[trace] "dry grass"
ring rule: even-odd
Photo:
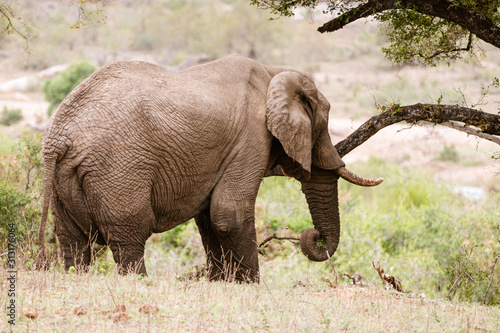
[[[18,273],[17,290],[17,302],[22,310],[18,309],[16,330],[30,332],[124,332],[154,332],[158,331],[175,332],[257,332],[261,331],[282,332],[327,332],[348,331],[353,332],[398,331],[495,332],[500,325],[500,307],[487,307],[469,303],[457,304],[445,301],[436,301],[409,294],[389,292],[376,285],[366,288],[343,285],[332,288],[322,277],[317,275],[312,264],[297,256],[287,264],[271,261],[262,263],[263,278],[261,284],[212,283],[205,281],[181,281],[176,277],[180,268],[174,266],[154,271],[149,277],[119,276],[113,271],[105,275],[93,273],[82,274],[62,272],[59,268],[44,272],[21,269]],[[3,280],[1,295],[3,305],[6,301],[6,284]],[[11,327],[4,326],[3,331],[8,331]]]

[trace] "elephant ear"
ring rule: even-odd
[[[345,165],[332,143],[328,130],[328,118],[330,107],[330,105],[326,98],[318,91],[318,110],[315,115],[315,125],[320,131],[320,132],[313,148],[312,163],[317,167],[328,170],[336,170]]]
[[[271,132],[280,142],[286,154],[299,164],[303,170],[303,176],[307,179],[310,177],[313,142],[312,133],[312,118],[317,106],[317,90],[313,82],[305,76],[295,72],[286,71],[278,74],[272,79],[269,85],[267,95],[267,127]]]

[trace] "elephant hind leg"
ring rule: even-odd
[[[87,271],[91,261],[91,252],[93,241],[93,239],[84,233],[71,217],[60,201],[56,199],[55,204],[54,218],[55,232],[59,241],[66,271],[73,267],[79,271]]]
[[[101,223],[100,231],[104,239],[112,251],[114,260],[117,265],[118,272],[123,275],[134,273],[147,276],[146,266],[144,260],[144,252],[147,239],[151,236],[154,223],[154,214],[150,205],[144,204],[142,209],[138,209],[135,213],[129,213],[120,215],[108,216],[107,223]]]
[[[87,271],[89,267],[91,259],[91,248],[88,238],[87,240],[81,239],[76,239],[73,237],[66,237],[66,235],[57,235],[60,243],[65,265],[65,269],[68,270],[73,267],[79,271]]]

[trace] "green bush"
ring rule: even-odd
[[[10,228],[9,224],[15,224],[18,249],[25,254],[30,253],[35,253],[33,245],[37,243],[42,204],[43,182],[43,173],[41,156],[40,152],[42,144],[42,138],[43,134],[39,132],[25,135],[20,141],[14,145],[10,154],[3,155],[0,161],[0,236],[1,242],[0,250],[3,253],[7,245],[5,236]]]
[[[459,161],[459,154],[455,146],[453,145],[449,145],[451,146],[444,146],[443,150],[441,151],[439,155],[438,160],[448,162],[455,162],[455,163]]]
[[[42,89],[45,94],[45,99],[50,103],[48,111],[50,117],[52,113],[72,90],[97,69],[93,64],[85,61],[80,61],[72,64],[57,77],[47,80],[43,86]]]
[[[0,124],[6,126],[8,126],[13,125],[18,123],[23,119],[22,110],[20,109],[8,109],[5,105],[4,107],[0,117]]]
[[[18,221],[21,214],[22,214],[22,210],[30,200],[30,198],[17,188],[9,184],[7,180],[1,178],[0,183],[0,234],[2,235],[1,239],[5,239],[9,229],[9,225]]]

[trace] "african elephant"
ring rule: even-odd
[[[143,259],[145,242],[152,234],[166,231],[194,217],[206,252],[210,280],[227,279],[230,275],[238,280],[260,281],[254,214],[254,207],[259,186],[263,178],[270,170],[280,167],[285,174],[300,181],[309,206],[315,228],[304,232],[301,239],[302,251],[311,260],[325,260],[335,252],[339,241],[339,217],[337,193],[337,181],[339,176],[363,185],[375,185],[382,181],[359,177],[349,172],[332,144],[328,131],[329,104],[308,75],[294,70],[268,66],[238,55],[231,55],[212,62],[176,72],[145,62],[117,62],[101,68],[74,89],[61,104],[49,121],[43,143],[45,177],[42,225],[39,239],[43,257],[43,230],[50,204],[54,216],[55,232],[59,240],[66,268],[76,265],[89,266],[91,258],[91,243],[108,244],[121,274],[131,269],[140,274],[147,274]],[[324,246],[318,249],[315,242],[321,238]]]

